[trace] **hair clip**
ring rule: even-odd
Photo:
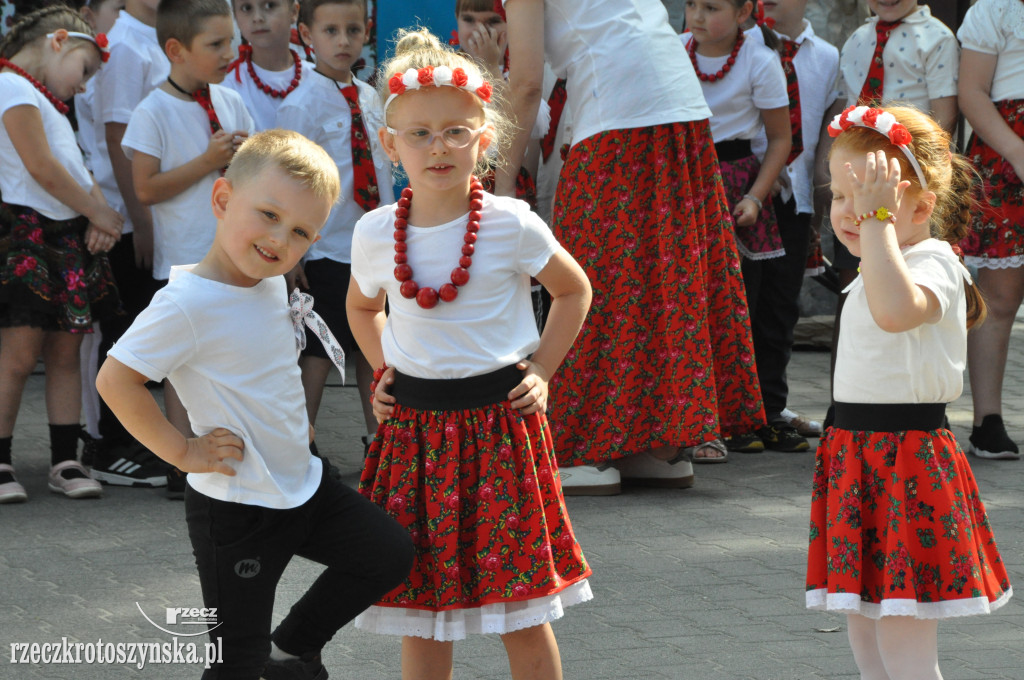
[[[109,45],[109,41],[105,33],[101,33],[93,36],[86,33],[71,31],[67,31],[67,37],[83,39],[92,42],[99,49],[102,63],[106,63],[109,59],[110,55]],[[51,39],[55,37],[56,33],[48,33],[45,38]]]
[[[908,129],[903,125],[890,113],[881,109],[864,106],[850,106],[834,118],[827,128],[830,137],[837,137],[845,131],[852,127],[860,127],[873,130],[883,135],[904,154],[915,171],[922,189],[927,189],[927,184],[922,168],[912,152],[909,146],[913,139]]]

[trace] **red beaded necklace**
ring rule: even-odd
[[[301,59],[297,52],[289,50],[293,58],[294,66],[294,74],[289,86],[285,89],[276,89],[263,82],[256,73],[251,56],[251,46],[243,46],[239,48],[242,55],[240,59],[245,61],[249,74],[255,85],[270,97],[284,99],[293,91],[297,88],[301,80],[302,72]],[[243,50],[244,47],[249,47],[249,50]]]
[[[702,82],[714,82],[724,77],[724,75],[730,71],[735,62],[736,57],[745,40],[745,35],[739,27],[736,41],[726,62],[720,70],[713,74],[708,74],[701,72],[698,66],[696,51],[697,47],[696,41],[692,36],[687,45],[687,50],[694,69],[697,76]]]
[[[0,68],[7,68],[26,79],[49,100],[59,113],[66,115],[69,111],[68,105],[61,101],[47,88],[39,81],[22,69],[5,58],[0,58]]]
[[[483,189],[481,182],[474,176],[471,181],[470,190],[469,213],[459,266],[452,270],[450,277],[451,282],[441,285],[438,290],[429,287],[421,288],[413,279],[413,270],[407,262],[407,221],[413,193],[411,188],[407,187],[402,191],[395,213],[394,228],[394,238],[395,262],[394,277],[401,283],[400,290],[402,296],[408,299],[415,298],[418,305],[425,309],[433,308],[441,300],[448,302],[454,301],[458,294],[458,287],[465,285],[470,278],[468,269],[471,265],[481,216]]]

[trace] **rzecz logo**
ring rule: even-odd
[[[143,611],[141,605],[136,601],[137,607],[147,621],[158,629],[171,635],[186,637],[204,635],[220,626],[217,616],[217,608],[175,607],[166,607],[164,621],[167,626],[203,626],[198,632],[185,632],[172,630],[159,625]]]

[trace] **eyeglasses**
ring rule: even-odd
[[[489,125],[485,124],[479,128],[473,129],[463,126],[451,126],[439,132],[435,132],[427,128],[419,127],[408,128],[400,131],[386,126],[386,130],[400,139],[411,148],[421,149],[431,147],[436,137],[440,136],[445,146],[454,149],[464,148],[473,143]]]

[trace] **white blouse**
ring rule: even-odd
[[[1024,28],[1024,3],[1019,0],[979,0],[968,11],[957,34],[964,48],[998,57],[990,92],[991,100],[998,101],[1024,98]]]

